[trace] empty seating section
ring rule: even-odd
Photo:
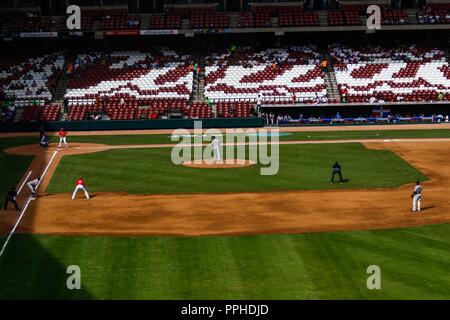
[[[181,16],[176,14],[168,14],[170,15],[166,15],[166,29],[180,29],[181,27]]]
[[[247,12],[242,12],[239,17],[239,27],[243,28],[252,27],[270,27],[274,26],[272,23],[272,18],[278,18],[278,25],[282,27],[311,26],[319,26],[319,18],[317,13],[312,11],[304,11],[301,6],[258,6]]]
[[[123,119],[134,118],[137,108],[143,106],[155,106],[159,112],[163,106],[169,107],[168,102],[153,105],[152,101],[174,100],[187,101],[192,93],[193,79],[193,72],[189,71],[190,55],[181,54],[165,48],[161,48],[152,53],[130,52],[116,52],[109,54],[94,53],[79,55],[75,63],[73,78],[69,85],[65,96],[70,107],[80,107],[80,110],[73,110],[72,120],[83,118],[86,112],[92,112],[91,108],[98,108],[110,114],[111,118],[119,118]],[[117,109],[130,109],[130,112],[114,111]],[[178,102],[173,106],[180,107],[186,105]],[[139,116],[146,112],[141,112]]]
[[[239,15],[239,17],[238,24],[240,28],[248,28],[255,27],[255,20],[252,12],[244,12]]]
[[[210,118],[212,114],[211,107],[206,104],[207,103],[199,102],[194,102],[187,111],[189,118]]]
[[[258,28],[265,27],[271,27],[272,25],[270,16],[266,13],[254,13],[254,21],[255,27],[260,27]]]
[[[407,12],[403,10],[389,10],[385,9],[387,10],[382,10],[382,24],[387,25],[399,25],[408,24],[409,20]]]
[[[332,10],[328,11],[328,23],[330,26],[337,25],[361,25],[362,23],[361,17],[358,11],[356,10],[346,9],[348,10]]]
[[[204,14],[191,14],[189,22],[191,28],[196,29],[221,28],[225,28],[229,26],[228,16],[224,13],[208,13]]]
[[[196,15],[212,14],[216,11],[214,7],[174,7],[172,8],[168,8],[168,13],[171,14],[175,14],[180,15],[183,17],[187,18],[192,15]]]
[[[140,28],[140,15],[117,15],[115,16],[105,16],[100,18],[100,30],[134,30]]]
[[[4,57],[3,61],[0,65],[0,90],[7,97],[15,101],[17,107],[29,105],[31,100],[36,100],[44,104],[52,99],[52,93],[55,89],[61,75],[65,60],[63,54],[52,54],[34,58],[22,59],[10,58]]]
[[[368,5],[342,4],[340,10],[333,10],[328,12],[328,19],[329,25],[361,25],[362,19],[364,20],[367,14],[366,12]],[[378,4],[381,8],[382,20],[382,24],[387,25],[397,25],[408,24],[409,20],[407,12],[403,10],[397,9],[391,9],[385,5]]]
[[[418,23],[423,24],[446,24],[450,23],[450,3],[430,3],[424,8],[417,11],[417,17]]]
[[[284,9],[279,11],[278,18],[278,22],[280,27],[285,27],[306,26],[319,26],[319,18],[316,12],[306,11],[302,12],[302,9],[298,7],[293,7],[288,10]]]
[[[26,12],[0,12],[0,20],[2,21],[2,25],[6,26],[6,32],[47,32],[51,30],[52,23],[52,19],[49,17],[42,17],[37,14],[32,14],[28,15]]]
[[[71,106],[69,110],[69,119],[73,121],[81,120],[85,120],[88,113],[95,114],[103,114],[108,115],[110,119],[115,120],[148,119],[155,119],[171,111],[175,111],[187,113],[187,101],[180,99],[161,99],[155,100],[151,99],[147,100],[129,100],[125,103],[117,98],[115,98],[105,103],[101,102],[101,101],[94,104],[79,104]]]
[[[445,59],[445,53],[440,49],[431,48],[431,49],[412,47],[406,48],[384,49],[379,47],[355,49],[339,46],[330,48],[330,54],[333,58],[335,73],[338,85],[339,93],[346,96],[348,102],[388,102],[405,101],[409,102],[420,101],[434,101],[438,99],[438,94],[442,93],[445,100],[450,100],[450,83],[449,66]]]
[[[271,17],[276,11],[276,7],[268,6],[270,7],[257,7],[249,11],[241,12],[238,19],[240,28],[246,28],[259,27],[257,28],[271,27],[272,25],[271,21]]]
[[[345,25],[345,22],[343,12],[339,10],[331,10],[327,12],[328,19],[328,23],[330,26],[335,25]]]
[[[140,28],[140,15],[129,15],[126,8],[91,9],[82,8],[81,15],[81,31],[89,31],[93,28],[95,21],[98,21],[100,30],[134,30]],[[59,30],[63,31],[67,30],[66,21],[65,17],[60,20]]]
[[[180,15],[172,14],[168,14],[170,15],[160,15],[150,16],[149,21],[149,28],[153,30],[172,29],[179,29],[181,26],[181,19]]]
[[[21,116],[20,120],[21,122],[40,121],[54,121],[58,120],[60,112],[61,107],[58,105],[48,105],[44,106],[38,105],[32,105],[25,108]]]
[[[233,117],[251,117],[254,104],[249,102],[219,102],[216,106],[217,117],[226,117],[224,118]]]
[[[265,103],[279,103],[292,102],[293,96],[299,103],[308,103],[315,102],[319,98],[326,98],[326,88],[323,73],[318,65],[320,61],[320,55],[316,52],[314,47],[308,46],[292,47],[288,49],[270,49],[255,53],[243,52],[219,54],[212,55],[206,59],[205,78],[205,96],[215,102],[233,102],[242,101],[255,102],[259,94]]]

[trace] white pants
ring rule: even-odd
[[[35,192],[35,188],[36,186],[30,182],[29,183],[28,181],[27,186],[33,195]]]
[[[75,197],[78,191],[80,190],[84,191],[84,193],[87,199],[89,199],[90,198],[87,190],[83,185],[77,185],[72,195],[72,200],[76,198]]]
[[[67,145],[66,137],[60,137],[59,144],[60,147],[63,142],[66,147]]]
[[[420,211],[421,209],[421,194],[417,194],[413,196],[413,211]]]
[[[221,161],[222,159],[221,160],[220,150],[218,147],[217,149],[215,148],[213,149],[214,159],[216,161]]]

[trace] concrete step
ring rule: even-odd
[[[181,24],[180,28],[183,29],[189,29],[189,19],[183,19],[181,20]]]
[[[141,19],[140,26],[141,30],[148,30],[149,28],[149,23],[150,15],[148,14],[143,14],[141,15]]]
[[[60,26],[61,26],[61,20],[65,20],[65,17],[63,16],[53,16],[52,19],[55,23],[51,25],[50,31],[55,32],[57,32],[58,31]]]
[[[416,13],[416,9],[406,9],[406,11],[408,15],[409,23],[412,24],[418,24],[417,19]]]
[[[239,15],[233,13],[228,15],[229,19],[229,24],[231,29],[233,29],[238,28],[239,20]]]
[[[321,11],[318,11],[319,23],[320,26],[328,26],[328,20],[327,11],[323,10],[319,10]]]
[[[279,27],[278,18],[276,17],[272,17],[270,18],[271,26],[274,27]]]
[[[15,116],[14,114],[13,122],[17,122],[20,121],[22,115],[24,111],[24,108],[17,108],[16,111]]]
[[[100,28],[100,21],[98,20],[94,20],[93,26],[92,29],[94,31],[98,31]]]

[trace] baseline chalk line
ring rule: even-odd
[[[32,199],[31,195],[24,206],[21,213],[13,228],[10,232],[5,242],[2,247],[1,251],[0,252],[0,259],[4,253],[9,242],[15,232],[27,209]],[[44,171],[41,176],[41,179],[36,187],[36,191],[48,170],[56,155],[58,151],[54,151],[54,152]]]
[[[30,176],[32,172],[33,171],[29,171],[28,175],[27,175],[22,184],[17,192],[17,195],[19,195],[25,184],[28,180],[28,179]]]

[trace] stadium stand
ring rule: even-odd
[[[95,53],[78,55],[74,67],[73,79],[69,84],[65,97],[71,110],[68,117],[73,120],[83,120],[88,112],[97,112],[102,111],[107,113],[111,119],[128,119],[139,118],[156,113],[160,114],[170,106],[180,108],[186,105],[179,101],[186,101],[191,97],[193,82],[193,72],[189,70],[190,55],[182,54],[162,47],[159,51],[151,53],[131,52],[114,52],[110,54]],[[138,111],[141,106],[153,108],[152,112]]]
[[[54,121],[58,120],[61,109],[59,105],[43,105],[45,106],[37,105],[32,105],[25,108],[21,116],[20,120],[21,122],[40,121]]]
[[[140,28],[140,15],[119,15],[111,16],[107,15],[109,16],[104,16],[100,18],[100,30],[134,30]]]
[[[19,62],[20,59],[14,58],[4,58],[1,64],[0,81],[1,87],[1,91],[5,96],[13,101],[19,107],[31,105],[33,103],[45,104],[52,99],[52,94],[60,78],[65,61],[64,56],[58,52],[57,54],[47,55],[40,57],[26,59]]]
[[[0,20],[2,21],[2,25],[6,27],[6,32],[46,32],[50,31],[51,27],[54,22],[50,16],[42,17],[35,13],[28,13],[21,11],[14,11],[10,12],[0,12]]]
[[[192,14],[190,17],[190,27],[194,29],[215,28],[225,28],[229,26],[228,16],[224,13],[208,13],[204,14]]]
[[[153,30],[174,29],[179,29],[181,26],[181,16],[176,14],[169,14],[167,15],[158,15],[150,16],[149,21],[149,28]]]
[[[255,102],[259,94],[265,103],[291,102],[294,95],[297,102],[304,103],[317,102],[317,99],[326,99],[326,90],[323,72],[318,65],[320,61],[320,55],[312,46],[292,47],[288,49],[268,49],[256,53],[242,52],[219,54],[214,54],[206,58],[205,79],[205,97],[214,102],[249,101]]]
[[[430,3],[425,8],[417,10],[417,20],[419,24],[446,24],[450,23],[450,3]]]
[[[187,111],[189,118],[210,118],[212,114],[212,112],[211,108],[208,104],[201,102],[194,102]]]
[[[226,118],[231,117],[249,117],[252,115],[252,111],[254,104],[253,104],[249,102],[234,102],[236,103],[228,102],[219,102],[216,106],[217,117],[222,117]]]
[[[330,48],[330,54],[333,58],[336,77],[340,94],[345,96],[349,102],[386,102],[407,101],[411,102],[436,101],[439,94],[443,94],[443,99],[449,100],[450,94],[449,66],[445,59],[443,50],[434,48],[430,49],[413,47],[388,49],[377,47],[356,49],[339,46]]]
[[[407,12],[403,10],[388,10],[384,9],[386,10],[382,10],[382,24],[387,25],[400,25],[409,24],[409,20]]]
[[[346,25],[361,25],[362,23],[361,17],[358,11],[356,10],[352,10],[351,8],[347,10],[329,10],[327,16],[328,14],[328,23],[330,26],[339,25],[345,26]]]

